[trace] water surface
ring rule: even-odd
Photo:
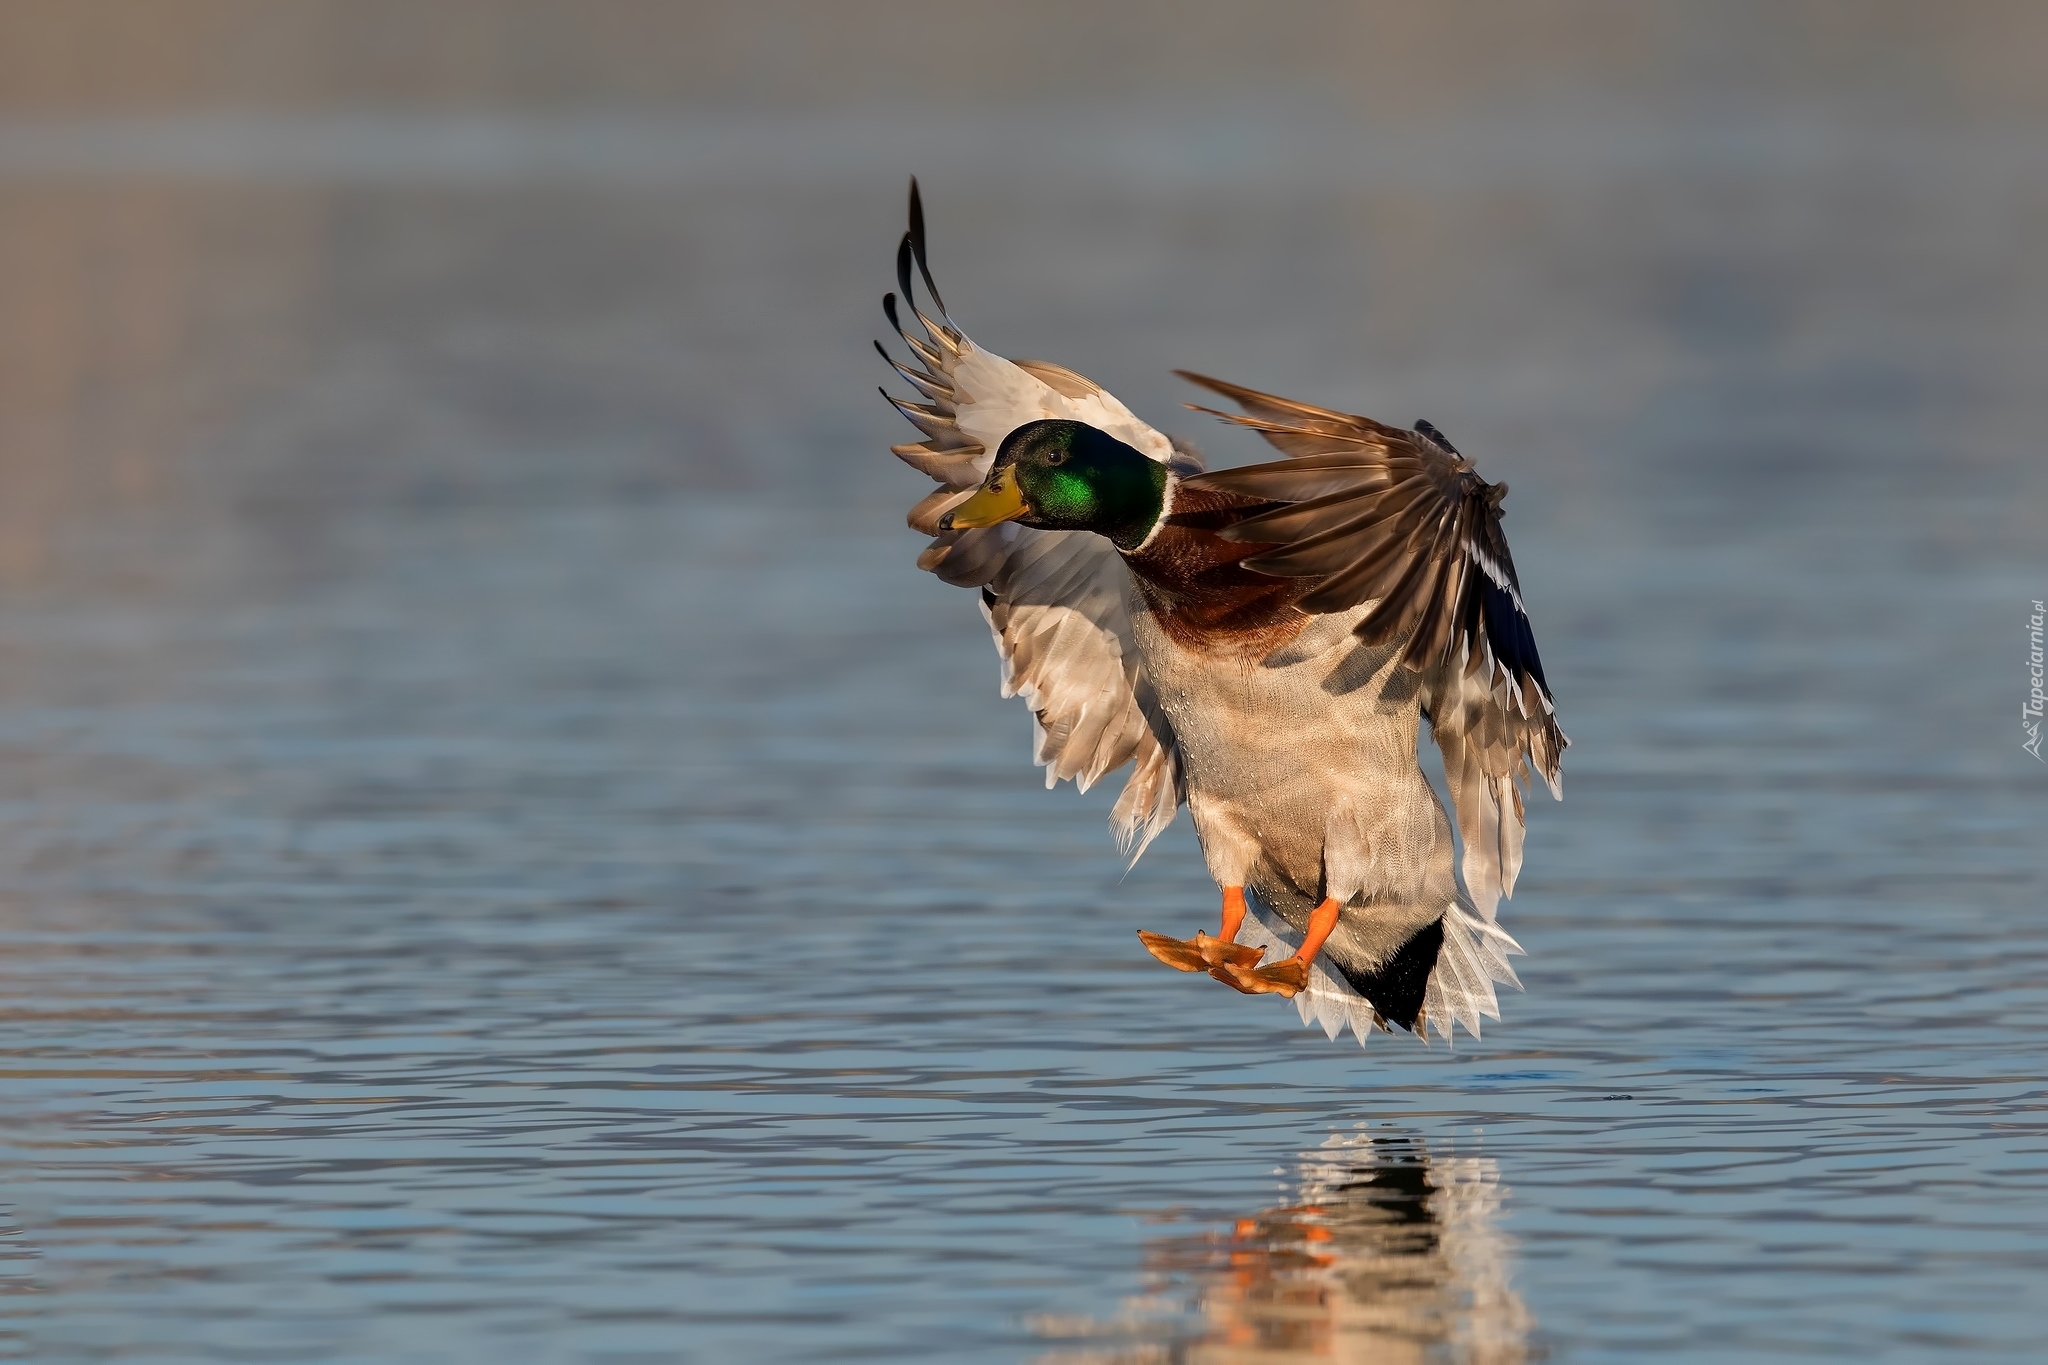
[[[0,854],[7,1227],[0,1328],[15,1355],[57,1360],[993,1361],[2031,1359],[2048,1321],[2044,772],[2019,749],[2027,604],[2048,592],[2043,555],[2044,129],[2007,110],[1869,118],[1844,104],[1714,102],[1647,101],[1502,121],[1464,110],[1401,126],[1308,96],[965,109],[936,132],[881,103],[790,113],[41,120],[0,131],[7,497],[0,525]],[[915,572],[901,511],[918,493],[871,354],[908,169],[926,177],[942,286],[966,327],[998,350],[1061,359],[1230,463],[1258,452],[1175,407],[1174,364],[1445,430],[1512,491],[1508,525],[1569,734],[1565,803],[1533,802],[1527,872],[1503,918],[1531,955],[1480,1041],[1330,1043],[1283,1006],[1158,969],[1131,931],[1191,932],[1215,907],[1185,821],[1125,877],[1103,825],[1111,793],[1044,792],[970,599]]]

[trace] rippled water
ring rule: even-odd
[[[2046,774],[2019,749],[2028,602],[2048,594],[2040,364],[2048,352],[2044,128],[2013,112],[1878,120],[1822,105],[1665,107],[1385,128],[1315,100],[1202,109],[1152,101],[977,113],[920,133],[880,107],[706,121],[702,155],[664,139],[690,118],[77,122],[0,128],[6,503],[0,522],[0,914],[4,967],[0,1340],[48,1360],[1015,1361],[2033,1359],[2047,1325]],[[1565,804],[1535,806],[1524,883],[1503,917],[1531,954],[1482,1042],[1330,1044],[1285,1007],[1157,968],[1131,931],[1191,932],[1215,907],[1185,821],[1125,877],[1103,825],[1111,793],[1043,792],[970,599],[915,573],[900,511],[922,488],[881,449],[901,436],[868,386],[904,171],[929,189],[942,284],[964,324],[994,347],[1071,362],[1230,462],[1257,452],[1174,408],[1173,364],[1442,427],[1513,491],[1508,524],[1570,734]],[[1034,141],[1048,138],[1022,172],[985,154]]]

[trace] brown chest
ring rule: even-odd
[[[1293,641],[1310,618],[1295,605],[1313,585],[1311,581],[1271,576],[1245,569],[1240,561],[1264,547],[1221,539],[1215,532],[1244,514],[1241,500],[1210,494],[1178,500],[1172,515],[1143,549],[1125,556],[1146,607],[1166,636],[1185,649],[1251,660],[1262,659]]]

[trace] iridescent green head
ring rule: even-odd
[[[1004,439],[982,487],[941,523],[966,529],[1011,520],[1042,529],[1081,530],[1103,535],[1125,550],[1135,549],[1151,533],[1162,513],[1168,478],[1167,467],[1094,427],[1072,420],[1039,420],[1018,427]]]

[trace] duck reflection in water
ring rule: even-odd
[[[1379,1365],[1448,1361],[1503,1365],[1531,1360],[1529,1312],[1509,1286],[1512,1243],[1497,1225],[1505,1193],[1493,1160],[1471,1156],[1433,1156],[1411,1135],[1338,1135],[1300,1158],[1289,1202],[1239,1220],[1231,1231],[1162,1238],[1148,1248],[1147,1267],[1159,1279],[1159,1293],[1132,1303],[1118,1321],[1041,1318],[1036,1325],[1044,1335],[1088,1339],[1040,1357],[1038,1365],[1226,1365],[1302,1361]]]

